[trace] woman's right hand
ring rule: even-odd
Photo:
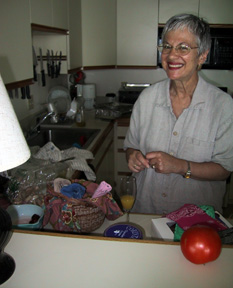
[[[149,164],[149,160],[146,159],[140,150],[137,150],[132,148],[128,148],[126,151],[126,157],[129,169],[133,172],[139,172],[145,169],[150,167]]]

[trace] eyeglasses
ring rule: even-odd
[[[189,47],[188,45],[184,44],[180,44],[175,47],[172,46],[168,44],[162,44],[158,46],[157,47],[158,51],[164,54],[168,54],[172,51],[173,47],[175,49],[177,54],[180,56],[184,56],[188,54],[189,54],[192,49],[196,49],[200,47]]]

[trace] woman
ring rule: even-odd
[[[134,106],[129,127],[124,144],[129,169],[133,172],[137,180],[138,195],[133,210],[134,212],[166,214],[179,208],[185,204],[210,205],[220,212],[222,211],[222,204],[226,186],[226,180],[233,169],[233,102],[230,96],[202,79],[197,72],[205,61],[209,51],[211,43],[208,23],[193,15],[183,14],[171,18],[165,25],[162,36],[162,45],[157,48],[161,51],[162,65],[167,74],[167,79],[144,89]]]

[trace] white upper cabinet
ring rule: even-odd
[[[211,24],[233,24],[233,0],[200,0],[199,16],[204,18],[205,19]]]
[[[31,16],[31,23],[33,23],[48,26],[52,27],[53,26],[52,11],[52,0],[39,0],[41,1],[35,0],[30,0]]]
[[[164,24],[171,17],[177,14],[184,13],[190,13],[196,15],[205,19],[211,24],[233,24],[233,19],[232,15],[233,11],[233,0],[174,0],[159,0],[159,23]]]
[[[81,0],[69,0],[69,42],[68,40],[69,46],[69,52],[68,69],[76,69],[80,67],[82,67],[82,34],[81,13]]]
[[[115,65],[116,61],[116,0],[82,0],[81,3],[82,31],[82,39],[78,38],[77,37],[77,41],[82,41],[82,66],[102,66]]]
[[[64,29],[68,29],[68,0],[52,0],[53,4],[53,27],[61,28]]]
[[[157,53],[156,49],[157,41],[158,15],[158,0],[117,0],[117,65],[130,66],[156,66],[156,57]]]
[[[186,13],[190,13],[196,15],[198,15],[199,4],[199,0],[159,0],[159,23],[162,24],[166,23],[168,19],[177,14]]]
[[[6,1],[4,0],[0,0],[0,25],[1,29],[0,36],[0,72],[2,76],[3,80],[5,84],[16,82],[29,79],[33,77],[32,49],[31,33],[30,18],[30,11],[28,1],[21,0],[17,1],[17,5],[15,5],[15,1],[11,0]]]
[[[64,29],[68,29],[68,0],[30,0],[31,16],[31,23],[53,27]]]

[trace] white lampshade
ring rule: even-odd
[[[7,92],[4,83],[0,74],[0,172],[8,170],[18,166],[22,164],[28,160],[30,156],[30,151],[23,134],[17,118]]]

